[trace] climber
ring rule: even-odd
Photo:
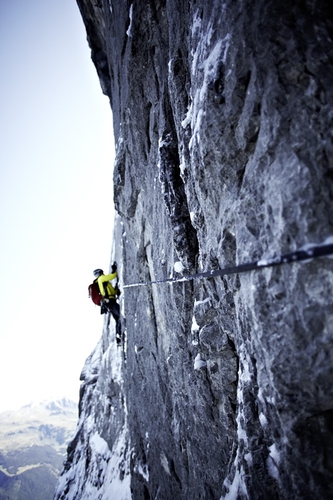
[[[111,283],[111,281],[117,279],[117,264],[114,262],[111,267],[111,274],[105,275],[102,269],[97,269],[93,271],[95,278],[95,282],[97,282],[101,298],[100,302],[101,314],[106,314],[104,313],[110,312],[115,320],[116,324],[116,333],[117,343],[121,343],[121,337],[120,312],[120,308],[117,299],[120,295],[120,291],[118,287],[118,282],[114,287]]]

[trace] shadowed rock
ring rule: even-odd
[[[171,276],[177,261],[189,272],[214,269],[291,252],[308,243],[320,243],[333,233],[333,134],[333,20],[330,2],[317,0],[271,0],[147,1],[127,2],[78,0],[103,91],[111,98],[115,136],[114,198],[116,207],[115,256],[120,265],[122,283],[137,283]],[[94,432],[103,437],[113,457],[119,457],[119,475],[113,474],[110,489],[116,477],[129,485],[126,498],[143,499],[250,499],[331,498],[333,493],[332,444],[333,378],[333,260],[324,259],[206,280],[125,289],[122,298],[126,336],[125,353],[115,350],[112,324],[105,326],[96,364],[101,367],[92,383],[83,382],[80,435],[73,443],[63,478],[67,486],[55,498],[67,498],[94,483],[102,498],[107,498],[105,485],[96,471],[97,463],[106,463],[90,444]],[[86,474],[70,484],[69,475],[86,460]],[[126,444],[120,459],[119,435]],[[95,423],[89,429],[84,423],[87,418]]]

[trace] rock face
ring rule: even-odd
[[[109,96],[113,113],[116,148],[114,175],[114,199],[117,212],[114,256],[119,262],[122,285],[166,278],[180,270],[193,273],[276,256],[312,243],[320,243],[333,234],[333,16],[329,0],[225,0],[103,1],[78,0],[102,89]],[[333,260],[324,258],[238,275],[187,282],[125,288],[121,298],[125,339],[123,350],[115,347],[113,320],[106,320],[102,340],[84,367],[78,432],[70,447],[56,498],[96,498],[160,499],[329,499],[333,494]]]

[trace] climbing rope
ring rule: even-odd
[[[199,279],[205,279],[214,277],[248,272],[270,267],[279,266],[285,264],[308,260],[333,254],[333,238],[329,237],[323,244],[317,245],[308,245],[302,249],[275,257],[270,259],[262,259],[252,262],[216,270],[212,270],[192,275],[185,275],[179,278],[170,278],[133,284],[123,285],[123,289],[133,287],[146,286],[154,284],[167,283],[184,282]]]

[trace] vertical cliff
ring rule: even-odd
[[[275,256],[312,243],[320,243],[333,234],[333,16],[329,0],[198,0],[191,2],[183,0],[78,0],[102,89],[109,97],[113,113],[116,149],[114,188],[116,215],[114,256],[120,264],[121,284],[138,283],[169,277],[179,271],[193,273]],[[102,339],[83,369],[79,427],[58,485],[57,499],[91,498],[144,499],[329,499],[333,494],[333,260],[322,258],[270,269],[203,280],[126,288],[121,297],[124,337],[123,350],[115,347],[113,319],[106,319]]]

